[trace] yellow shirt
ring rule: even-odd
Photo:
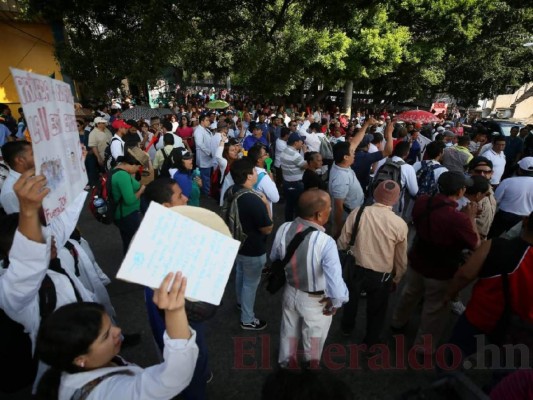
[[[394,282],[398,283],[405,272],[407,267],[407,252],[408,244],[407,240],[408,228],[404,220],[396,215],[392,210],[392,208],[376,202],[373,206],[366,206],[362,214],[356,239],[352,251],[354,253],[357,265],[379,272],[388,273],[394,273]],[[355,208],[349,215],[337,241],[338,248],[343,250],[347,248],[350,241],[353,227],[359,208]]]

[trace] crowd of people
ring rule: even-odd
[[[79,117],[77,123],[81,143],[86,150],[87,188],[62,214],[45,227],[40,214],[42,200],[49,191],[44,175],[36,175],[30,138],[1,121],[9,133],[1,153],[9,172],[0,190],[0,204],[5,215],[0,223],[3,268],[0,277],[0,306],[6,318],[23,325],[39,364],[34,375],[36,393],[43,398],[99,398],[120,397],[166,399],[181,393],[185,399],[203,399],[213,372],[209,369],[205,322],[213,314],[212,307],[192,306],[184,297],[186,278],[179,273],[167,277],[156,291],[147,288],[147,315],[164,362],[144,370],[117,356],[124,339],[135,335],[123,335],[105,287],[110,281],[98,265],[88,243],[75,228],[88,192],[99,186],[103,175],[110,181],[110,203],[125,255],[151,200],[168,207],[215,207],[226,224],[224,229],[241,243],[235,263],[235,302],[242,330],[261,331],[268,327],[267,319],[257,317],[255,302],[260,281],[275,275],[269,264],[280,259],[284,277],[278,362],[282,370],[318,370],[334,314],[340,312],[342,335],[353,339],[356,326],[362,322],[357,310],[361,297],[366,298],[366,331],[361,343],[370,346],[385,342],[385,331],[403,332],[422,301],[419,327],[416,334],[417,356],[432,358],[441,343],[456,345],[464,358],[476,352],[476,336],[485,335],[494,344],[530,344],[533,333],[533,298],[527,293],[533,281],[533,126],[511,128],[510,136],[497,135],[478,124],[467,133],[456,118],[425,125],[409,121],[398,121],[385,111],[372,115],[356,112],[352,118],[329,108],[235,103],[221,110],[209,110],[201,104],[174,105],[167,116],[123,120],[120,105],[99,107],[93,119]],[[402,282],[402,289],[389,326],[385,327],[390,295]],[[450,337],[442,337],[452,312],[460,316]],[[275,226],[275,203],[284,203],[283,225]],[[460,299],[460,292],[473,282],[472,294],[466,307]],[[44,304],[52,286],[54,304]],[[285,382],[300,379],[303,375],[283,377]]]

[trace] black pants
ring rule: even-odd
[[[487,237],[491,239],[499,236],[510,229],[517,224],[522,221],[523,217],[522,216],[511,213],[501,210],[499,210],[495,215],[494,219]]]
[[[123,254],[125,255],[129,247],[131,241],[133,237],[137,231],[141,223],[142,217],[140,211],[136,211],[120,219],[115,221],[115,223],[119,229],[123,244]]]
[[[349,291],[349,302],[344,305],[341,325],[341,329],[346,333],[352,332],[355,327],[357,314],[358,303],[361,291],[364,290],[367,294],[367,325],[366,334],[363,342],[368,345],[372,345],[380,342],[380,337],[387,311],[392,278],[390,274],[379,273],[362,267],[356,266],[354,272],[348,280],[347,284]]]

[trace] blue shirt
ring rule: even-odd
[[[7,126],[3,124],[0,124],[0,147],[4,145],[8,140],[8,136],[9,137],[11,133]]]
[[[355,154],[355,158],[354,162],[351,167],[355,173],[358,180],[364,190],[366,190],[370,180],[370,171],[372,164],[383,159],[384,158],[383,153],[379,151],[372,153],[366,152],[368,151],[358,150]]]
[[[506,139],[506,145],[504,151],[505,156],[507,161],[510,165],[514,164],[517,157],[523,150],[523,146],[524,142],[518,137],[509,137],[504,138]]]
[[[243,144],[243,149],[247,151],[256,144],[260,143],[268,148],[268,143],[265,137],[263,135],[262,137],[258,139],[255,136],[251,135],[245,138]]]

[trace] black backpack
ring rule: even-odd
[[[0,392],[5,393],[13,393],[22,389],[30,385],[34,382],[37,372],[38,360],[33,357],[32,348],[32,344],[29,336],[24,330],[24,326],[12,320],[4,311],[0,309],[0,359],[5,361],[9,360],[9,367],[4,369],[3,373],[0,376]],[[50,277],[46,274],[39,290],[39,309],[41,321],[48,317],[55,310],[57,300],[55,287]]]
[[[111,144],[116,140],[120,140],[119,138],[113,137],[109,143],[107,145],[104,151],[104,167],[105,171],[109,171],[113,169],[116,166],[117,162],[113,157],[111,151]],[[124,146],[122,143],[122,150],[124,150]]]

